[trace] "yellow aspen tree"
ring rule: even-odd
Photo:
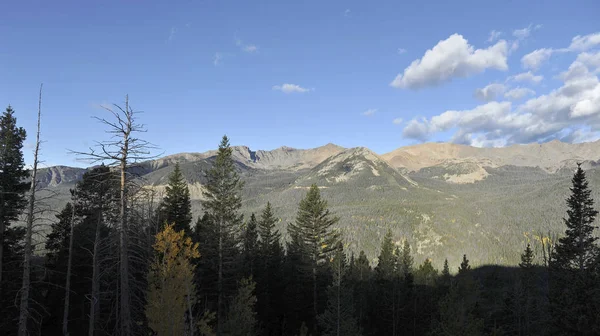
[[[195,286],[193,280],[195,266],[191,260],[200,257],[197,243],[193,243],[190,237],[186,237],[184,231],[175,232],[173,224],[169,224],[160,232],[156,236],[156,241],[153,247],[155,251],[155,257],[148,276],[149,291],[147,296],[146,313],[150,327],[158,336],[169,335],[193,335],[196,329],[191,312],[195,297]]]

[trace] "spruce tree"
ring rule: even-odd
[[[353,288],[353,298],[355,306],[357,321],[360,329],[364,329],[369,326],[368,314],[370,301],[371,301],[372,289],[371,283],[372,279],[372,270],[368,260],[364,251],[361,250],[357,259],[352,258],[349,270],[349,280]]]
[[[223,326],[223,335],[232,336],[240,336],[257,335],[256,328],[257,323],[256,318],[255,305],[257,300],[254,293],[256,284],[251,278],[243,278],[239,283],[239,284],[236,296],[232,300],[228,314]]]
[[[599,256],[597,242],[598,237],[594,236],[594,223],[598,213],[595,209],[585,172],[584,172],[579,164],[572,180],[571,194],[567,200],[567,218],[563,219],[567,228],[564,236],[559,239],[550,261],[550,306],[556,334],[564,334],[593,335],[600,333],[600,319],[598,315],[600,308],[600,301],[597,294],[600,290],[597,261]]]
[[[258,238],[257,225],[258,225],[256,217],[254,213],[252,213],[250,219],[246,224],[243,230],[243,234],[242,241],[243,239],[242,254],[242,260],[244,271],[244,276],[256,278],[256,265],[258,258]]]
[[[519,264],[520,269],[528,270],[534,267],[534,256],[530,244],[527,244],[526,248],[523,254],[521,254],[521,261]]]
[[[383,239],[377,265],[375,268],[375,273],[377,278],[381,280],[388,280],[392,279],[394,275],[396,262],[397,258],[394,252],[394,244],[392,238],[392,234],[391,230],[388,230],[385,235]]]
[[[424,264],[419,265],[418,269],[415,273],[415,279],[417,284],[422,285],[429,286],[433,286],[437,280],[438,274],[438,270],[434,268],[431,262],[431,259],[427,258],[423,263]]]
[[[339,240],[339,232],[332,227],[339,221],[339,218],[332,215],[327,206],[327,201],[322,198],[319,189],[314,183],[300,203],[295,223],[290,224],[289,231],[292,238],[297,244],[306,263],[303,268],[304,272],[310,273],[312,287],[312,299],[313,319],[315,320],[319,313],[318,301],[318,279],[320,271],[320,267],[326,262],[331,254],[335,249],[336,245]]]
[[[0,300],[3,295],[2,290],[5,279],[3,275],[5,271],[4,266],[5,262],[11,262],[11,260],[6,260],[4,256],[9,253],[4,245],[6,236],[12,236],[22,230],[18,230],[13,233],[7,233],[11,222],[15,221],[24,209],[27,203],[25,194],[29,187],[29,183],[23,181],[29,176],[29,172],[25,168],[22,150],[23,144],[26,137],[26,132],[22,127],[18,127],[14,111],[10,104],[0,118]]]
[[[191,227],[190,227],[192,220],[190,194],[187,183],[180,169],[179,163],[176,163],[173,171],[169,176],[169,180],[165,190],[166,194],[159,207],[158,213],[159,215],[159,225],[164,225],[164,223],[173,224],[175,225],[174,229],[177,231],[184,230],[187,234],[191,234]]]
[[[277,220],[273,213],[271,205],[268,202],[262,213],[258,222],[258,230],[260,237],[258,245],[258,250],[257,295],[257,308],[259,317],[263,326],[265,335],[274,335],[281,334],[280,330],[284,304],[280,298],[283,297],[284,288],[283,282],[282,265],[284,256],[283,249],[281,245],[281,235],[275,227]]]
[[[321,328],[323,336],[359,336],[361,333],[354,315],[354,306],[351,289],[349,286],[347,276],[348,268],[342,242],[338,242],[334,255],[330,264],[333,274],[333,282],[329,287],[327,291],[327,305],[325,310],[318,318]]]
[[[466,256],[466,254],[464,254],[463,257],[463,259],[458,270],[458,274],[459,276],[467,274],[471,269],[471,266],[469,265],[469,261]]]
[[[377,334],[383,334],[395,336],[397,332],[398,303],[400,282],[398,257],[399,251],[394,245],[391,230],[388,230],[383,239],[377,265],[375,268],[375,304],[373,307],[372,318],[374,322]]]
[[[225,318],[225,305],[226,297],[234,290],[236,270],[235,260],[238,260],[237,237],[244,217],[239,213],[241,206],[241,192],[243,184],[236,170],[232,156],[232,151],[228,137],[224,136],[221,142],[213,165],[206,175],[207,181],[203,195],[202,206],[208,214],[212,228],[213,237],[210,238],[215,242],[216,253],[210,253],[216,257],[217,293],[217,334],[222,335],[222,325]]]
[[[451,277],[449,269],[448,261],[446,258],[444,262],[443,268],[440,279],[441,285],[444,287],[446,287],[450,286],[451,278]]]

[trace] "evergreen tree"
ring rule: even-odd
[[[424,264],[419,265],[418,269],[415,273],[415,280],[417,284],[421,285],[430,286],[434,286],[437,280],[438,275],[438,271],[432,266],[431,259],[427,258],[423,263]]]
[[[193,243],[190,237],[186,237],[183,230],[176,232],[173,224],[167,224],[163,230],[157,234],[154,249],[156,254],[148,276],[149,291],[146,306],[146,314],[150,328],[158,335],[181,335],[188,334],[197,328],[193,320],[192,309],[195,295],[195,287],[193,282],[194,268],[192,260],[199,257],[198,248],[198,243]]]
[[[371,280],[372,282],[372,270],[365,253],[361,250],[357,259],[352,258],[349,269],[349,280],[353,288],[354,299],[357,321],[360,329],[363,330],[369,326],[368,314],[372,291]]]
[[[449,286],[451,278],[451,276],[449,270],[448,260],[446,259],[445,259],[441,276],[442,282],[444,285]]]
[[[471,269],[470,264],[469,266],[469,261],[466,256],[466,255],[467,254],[463,255],[463,259],[458,270],[458,274],[459,276],[467,274]]]
[[[333,272],[333,282],[329,287],[327,293],[327,305],[325,310],[318,318],[321,328],[323,336],[359,336],[361,333],[354,315],[354,304],[352,298],[352,291],[348,284],[347,274],[348,268],[342,242],[338,242],[336,250],[330,265]]]
[[[405,239],[401,253],[399,256],[399,272],[400,276],[405,277],[411,277],[413,273],[413,266],[414,260],[411,254],[411,250],[409,242]]]
[[[375,302],[371,316],[376,328],[375,333],[379,335],[390,335],[395,336],[399,330],[397,323],[399,303],[400,276],[399,269],[399,249],[394,247],[391,230],[388,230],[383,239],[377,265],[375,268]]]
[[[552,319],[557,334],[593,335],[600,333],[600,319],[598,313],[600,309],[600,300],[597,295],[600,290],[597,261],[599,256],[596,242],[598,238],[592,233],[596,227],[593,224],[599,212],[594,209],[594,203],[585,173],[579,165],[572,179],[571,196],[567,199],[568,211],[564,222],[567,228],[563,237],[559,239],[550,261],[550,300]]]
[[[158,213],[159,217],[159,225],[164,225],[164,223],[173,224],[175,225],[174,229],[177,231],[184,230],[188,234],[192,233],[190,227],[192,220],[190,194],[187,183],[180,169],[179,163],[176,163],[173,171],[169,176],[169,180],[165,190],[166,194],[159,207]]]
[[[256,277],[256,265],[258,258],[258,242],[257,221],[256,217],[254,213],[252,213],[250,219],[246,224],[243,231],[243,238],[242,254],[244,273],[244,277]]]
[[[375,269],[375,273],[377,278],[381,280],[389,280],[393,278],[395,271],[395,267],[397,259],[396,255],[394,253],[394,244],[392,238],[392,234],[391,230],[388,230],[382,242],[380,253],[378,259],[378,263]]]
[[[284,305],[281,299],[284,293],[283,282],[282,265],[284,256],[283,249],[281,245],[281,235],[275,226],[277,220],[272,211],[271,204],[268,202],[258,222],[258,231],[260,235],[260,239],[258,245],[258,254],[259,256],[257,280],[257,306],[258,314],[264,330],[263,335],[280,335],[281,321]]]
[[[439,303],[439,315],[434,324],[431,335],[451,335],[455,336],[464,335],[483,335],[484,320],[477,315],[477,310],[479,298],[479,292],[475,281],[472,276],[472,272],[466,255],[463,255],[463,260],[460,266],[456,284],[451,284],[449,292]]]
[[[234,291],[236,271],[235,261],[238,260],[237,235],[244,217],[239,213],[241,206],[241,192],[243,184],[236,170],[232,156],[232,151],[227,136],[223,136],[213,166],[206,174],[207,180],[203,194],[202,206],[208,214],[212,229],[208,231],[214,235],[206,238],[213,241],[216,246],[214,251],[206,257],[215,257],[217,281],[217,334],[222,335],[222,325],[225,318],[225,301],[228,295]]]
[[[223,335],[232,336],[241,336],[256,335],[256,313],[254,308],[256,303],[256,298],[254,294],[256,283],[250,278],[244,278],[240,281],[237,294],[232,301],[227,317],[227,319],[223,327]]]
[[[523,254],[521,254],[521,261],[519,264],[520,269],[529,270],[534,267],[534,256],[530,244],[527,244],[526,248]]]
[[[315,321],[319,313],[319,308],[318,303],[319,293],[318,289],[320,268],[328,259],[339,240],[339,233],[332,228],[340,219],[332,215],[327,207],[327,201],[322,198],[318,187],[314,183],[300,203],[295,223],[290,224],[289,231],[294,243],[303,257],[301,260],[305,263],[301,269],[311,275],[310,276],[312,287],[312,300],[313,321]]]
[[[13,259],[16,255],[8,249],[8,244],[14,244],[7,239],[20,239],[25,233],[19,228],[9,228],[10,224],[17,219],[24,209],[27,203],[25,194],[29,187],[29,183],[23,181],[29,176],[29,172],[25,170],[22,149],[26,134],[25,129],[18,127],[13,108],[9,105],[0,118],[0,304],[3,308],[9,306],[9,301],[14,299],[14,293],[5,293],[4,287],[12,287],[7,281],[16,281],[14,274],[9,278],[4,276],[20,267],[22,260]],[[4,303],[4,299],[10,300]]]

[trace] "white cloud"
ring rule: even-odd
[[[487,42],[491,43],[499,39],[499,38],[503,33],[500,31],[492,30],[489,35],[489,37],[487,40]]]
[[[176,27],[172,27],[170,30],[170,32],[167,40],[170,41],[172,41],[174,38],[177,32],[177,28]]]
[[[595,33],[582,36],[578,35],[573,38],[571,43],[568,50],[577,51],[585,51],[590,49],[600,44],[600,32]]]
[[[535,75],[530,71],[522,73],[512,76],[511,76],[506,80],[510,80],[518,82],[528,82],[536,84],[540,83],[543,79],[544,77],[541,75]]]
[[[259,48],[257,45],[253,44],[246,44],[240,39],[236,37],[235,40],[235,45],[239,47],[242,51],[249,53],[253,53],[258,52]]]
[[[597,74],[592,72],[582,60],[596,60],[589,54],[581,55],[558,77],[563,80],[562,86],[548,93],[530,99],[519,105],[514,105],[510,102],[489,102],[468,110],[450,110],[429,118],[413,119],[403,128],[403,137],[426,141],[438,132],[451,132],[453,142],[482,146],[501,146],[519,143],[526,143],[556,139],[573,142],[600,138],[600,81]],[[527,95],[534,94],[532,90],[517,88],[506,92],[507,98],[522,99]]]
[[[351,10],[350,9],[346,9],[344,12],[344,16],[347,17],[349,17],[351,13]]]
[[[480,100],[485,101],[490,101],[495,100],[499,96],[506,91],[505,85],[497,83],[487,85],[486,87],[476,89],[474,93],[474,97]]]
[[[398,47],[397,52],[399,55],[403,54],[407,52],[407,50],[403,48],[399,48]]]
[[[397,125],[402,124],[403,120],[402,118],[395,118],[392,122]]]
[[[294,84],[290,84],[286,83],[287,84],[280,85],[276,85],[272,87],[273,90],[277,90],[282,91],[282,92],[287,94],[294,93],[305,93],[313,90],[315,89],[312,89],[304,88],[298,85]]]
[[[370,116],[374,115],[377,111],[377,109],[370,109],[366,110],[366,111],[361,114],[365,116]]]
[[[522,57],[521,62],[524,68],[536,70],[545,62],[548,60],[554,51],[553,49],[549,48],[544,48],[542,49],[538,49]]]
[[[591,53],[585,52],[579,54],[576,60],[580,62],[591,69],[593,70],[591,71],[598,70],[600,67],[600,51],[599,51],[595,53]]]
[[[504,97],[511,100],[519,100],[524,98],[530,95],[535,95],[536,92],[533,90],[528,88],[524,88],[518,87],[519,88],[515,88],[508,91],[504,94]]]
[[[225,55],[224,54],[220,52],[217,52],[214,54],[213,61],[214,66],[218,66],[218,65],[222,64],[223,59]]]
[[[258,51],[258,47],[255,45],[247,45],[243,47],[243,51],[250,53],[256,52]]]
[[[524,40],[530,36],[532,31],[535,30],[542,28],[542,24],[538,24],[536,25],[530,24],[529,26],[521,29],[517,29],[513,31],[513,36],[520,40]]]
[[[451,80],[454,78],[467,77],[482,72],[487,69],[507,70],[507,43],[503,40],[499,41],[494,45],[486,49],[474,49],[462,35],[454,34],[445,40],[440,41],[431,49],[426,51],[422,58],[415,60],[404,70],[403,74],[398,74],[396,78],[389,84],[397,88],[417,89],[429,86],[434,86]]]

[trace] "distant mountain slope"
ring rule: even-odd
[[[516,145],[500,148],[480,148],[463,145],[444,143],[428,143],[412,146],[403,147],[381,156],[396,168],[405,168],[411,171],[417,171],[422,168],[438,165],[449,160],[468,160],[479,163],[483,166],[496,167],[511,165],[523,167],[538,167],[552,173],[566,167],[574,167],[576,162],[587,161],[595,164],[600,158],[600,141],[576,144],[569,144],[556,140],[541,144]]]
[[[521,251],[528,241],[535,245],[541,236],[564,231],[562,220],[566,210],[565,203],[575,162],[584,161],[594,198],[600,203],[600,142],[573,145],[557,142],[550,143],[484,149],[452,144],[427,144],[405,147],[381,156],[364,147],[346,149],[332,144],[313,149],[302,150],[283,147],[270,151],[254,151],[242,146],[234,147],[235,166],[245,183],[242,195],[244,216],[260,212],[267,202],[272,203],[279,227],[285,235],[288,222],[294,221],[298,204],[313,182],[320,187],[333,213],[340,217],[339,228],[348,243],[350,251],[365,250],[372,261],[376,256],[383,236],[388,229],[392,230],[396,243],[408,238],[413,247],[417,261],[431,256],[437,266],[442,266],[440,256],[448,257],[450,263],[458,264],[464,252],[474,264],[517,264]],[[215,150],[204,153],[187,153],[173,155],[142,163],[134,170],[148,186],[162,193],[176,162],[180,163],[182,172],[190,187],[193,214],[198,217],[203,212],[200,203],[205,182],[205,172],[213,165]],[[40,185],[57,194],[50,207],[59,211],[69,199],[69,191],[82,176],[86,169],[57,166],[40,170]]]

